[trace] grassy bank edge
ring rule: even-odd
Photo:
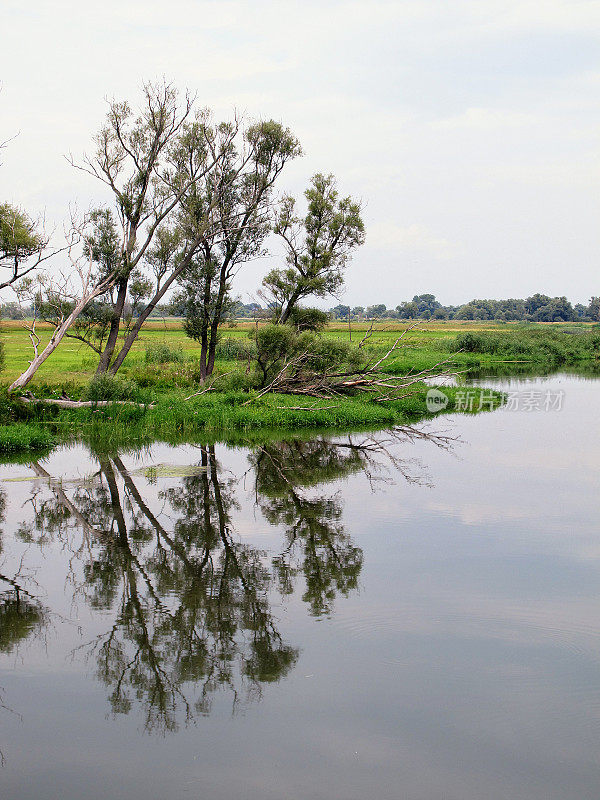
[[[0,455],[48,450],[52,445],[80,440],[90,444],[96,449],[109,449],[117,447],[140,447],[155,441],[170,443],[221,441],[233,444],[251,441],[283,438],[289,435],[308,435],[312,432],[342,433],[354,430],[375,429],[411,424],[436,416],[427,412],[426,393],[431,387],[423,384],[414,388],[410,395],[398,400],[381,403],[359,398],[315,402],[284,395],[266,395],[247,404],[249,394],[235,391],[204,395],[186,402],[182,393],[173,393],[159,397],[152,408],[142,405],[119,405],[74,409],[59,409],[53,406],[19,408],[15,413],[25,415],[26,419],[0,426]],[[498,408],[502,402],[503,394],[482,388],[476,389],[471,413]],[[458,387],[440,387],[449,399],[443,414],[456,412]]]

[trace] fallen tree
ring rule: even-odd
[[[393,374],[385,371],[384,367],[392,355],[400,349],[406,336],[417,325],[413,324],[404,330],[385,353],[375,360],[368,360],[360,366],[350,363],[348,367],[326,366],[322,357],[307,347],[288,354],[283,350],[288,341],[267,340],[268,332],[263,333],[265,340],[263,351],[270,355],[279,347],[278,358],[273,357],[269,365],[264,357],[261,364],[261,341],[257,335],[258,363],[263,373],[266,383],[256,396],[245,402],[249,403],[269,393],[293,394],[327,400],[360,394],[369,394],[376,403],[401,399],[410,393],[410,387],[427,380],[445,378],[457,375],[456,371],[450,370],[451,359],[440,361],[428,368],[403,374]],[[272,370],[275,364],[278,370],[267,384],[268,366]],[[368,330],[358,349],[370,334]],[[308,346],[315,340],[305,339]],[[314,410],[309,406],[305,410]]]

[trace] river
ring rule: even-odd
[[[61,447],[39,462],[0,465],[0,574],[1,797],[22,800],[178,800],[185,798],[291,800],[596,800],[600,795],[600,627],[599,380],[560,374],[544,378],[482,381],[510,392],[506,409],[472,416],[439,416],[413,429],[273,441],[247,447],[154,445],[140,452],[92,453],[85,446]]]

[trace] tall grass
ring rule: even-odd
[[[515,332],[509,336],[487,332],[466,332],[447,342],[446,348],[450,350],[489,355],[504,359],[510,359],[561,365],[596,358],[600,355],[600,332],[593,329],[583,330],[529,329]]]
[[[44,451],[50,449],[55,443],[55,438],[47,428],[20,423],[9,425],[0,425],[0,454],[21,453],[27,452]]]

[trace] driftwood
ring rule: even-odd
[[[76,401],[67,399],[39,398],[31,397],[19,397],[22,402],[30,404],[41,404],[54,405],[63,408],[69,408],[73,409],[89,407],[103,407],[113,405],[130,405],[148,408],[153,408],[155,404],[151,403],[146,404],[134,401],[120,400],[86,401]]]

